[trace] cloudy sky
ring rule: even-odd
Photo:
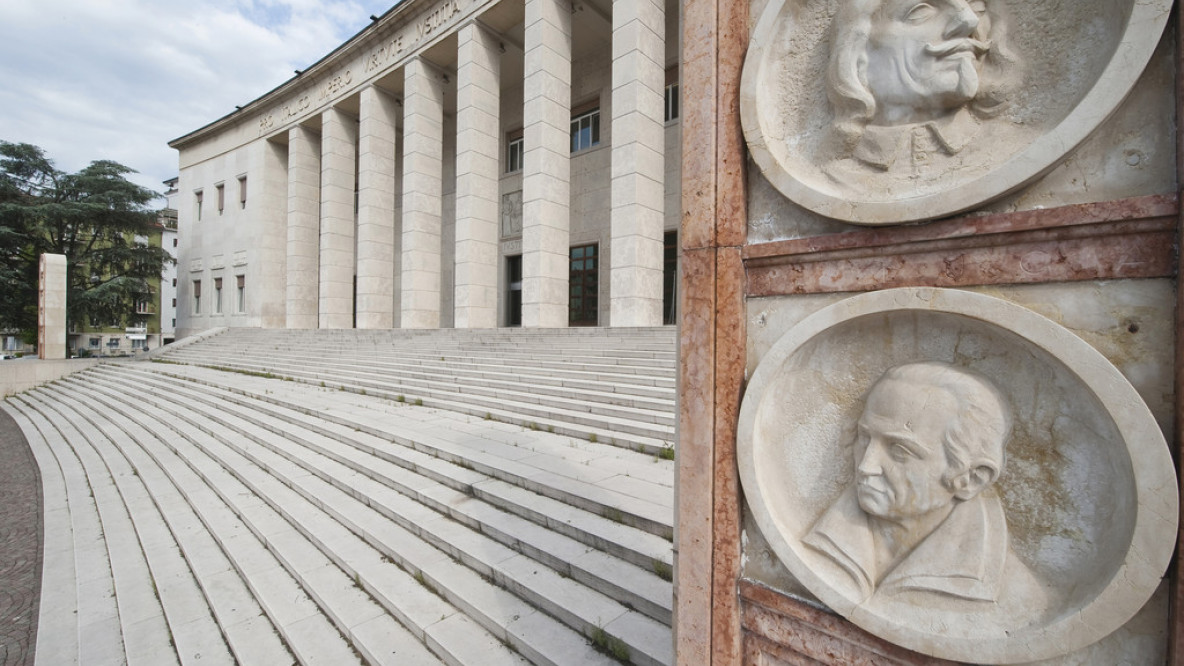
[[[63,171],[76,171],[96,159],[112,159],[138,171],[135,182],[161,192],[162,181],[177,174],[177,154],[166,143],[219,118],[286,81],[296,69],[304,69],[370,23],[369,16],[385,14],[398,0],[0,0],[0,140],[39,145]]]

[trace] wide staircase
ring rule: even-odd
[[[671,664],[675,337],[672,329],[521,331],[268,331],[239,329],[168,352],[159,361],[101,365],[1,402],[26,434],[41,471],[45,507],[42,596],[37,645],[38,664],[104,663],[161,664]]]

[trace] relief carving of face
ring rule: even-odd
[[[876,103],[875,123],[890,125],[926,120],[968,103],[978,92],[980,59],[991,46],[979,38],[985,1],[949,0],[885,0],[872,16],[866,50],[866,79],[869,90]]]
[[[897,523],[919,518],[948,508],[954,502],[954,493],[946,484],[950,469],[943,442],[950,414],[958,407],[950,394],[942,390],[924,390],[902,382],[888,381],[877,385],[870,393],[863,413],[858,422],[855,447],[858,503],[865,512],[874,517]]]

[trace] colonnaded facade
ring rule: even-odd
[[[237,111],[169,143],[180,152],[177,338],[213,327],[362,328],[652,326],[673,323],[679,190],[678,4],[671,0],[405,0],[321,60]]]

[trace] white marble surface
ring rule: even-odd
[[[745,396],[740,423],[740,465],[746,497],[759,530],[788,571],[821,601],[859,625],[897,644],[936,656],[979,663],[1022,663],[1080,650],[1122,627],[1141,610],[1158,586],[1173,548],[1177,511],[1177,494],[1171,459],[1157,423],[1139,395],[1115,367],[1087,343],[1057,323],[1007,301],[965,291],[901,288],[841,300],[801,320],[764,354]],[[1008,555],[997,594],[976,605],[952,601],[918,603],[916,591],[896,595],[860,594],[839,578],[831,561],[802,541],[856,478],[855,424],[863,414],[867,388],[891,366],[933,360],[972,370],[997,385],[1015,415],[1002,475],[982,495],[996,494],[1007,524],[1001,543]],[[1112,639],[1106,650],[1123,650],[1124,640]],[[989,529],[978,533],[999,536],[1005,530]],[[927,564],[912,567],[925,574]]]
[[[1167,18],[1170,1],[1149,2],[1088,0],[1061,7],[1044,3],[950,2],[937,9],[923,3],[862,1],[837,5],[819,0],[774,0],[766,5],[754,31],[742,81],[741,108],[747,143],[762,172],[783,195],[817,214],[861,224],[886,224],[948,216],[1014,192],[1054,167],[1120,106],[1152,55]]]

